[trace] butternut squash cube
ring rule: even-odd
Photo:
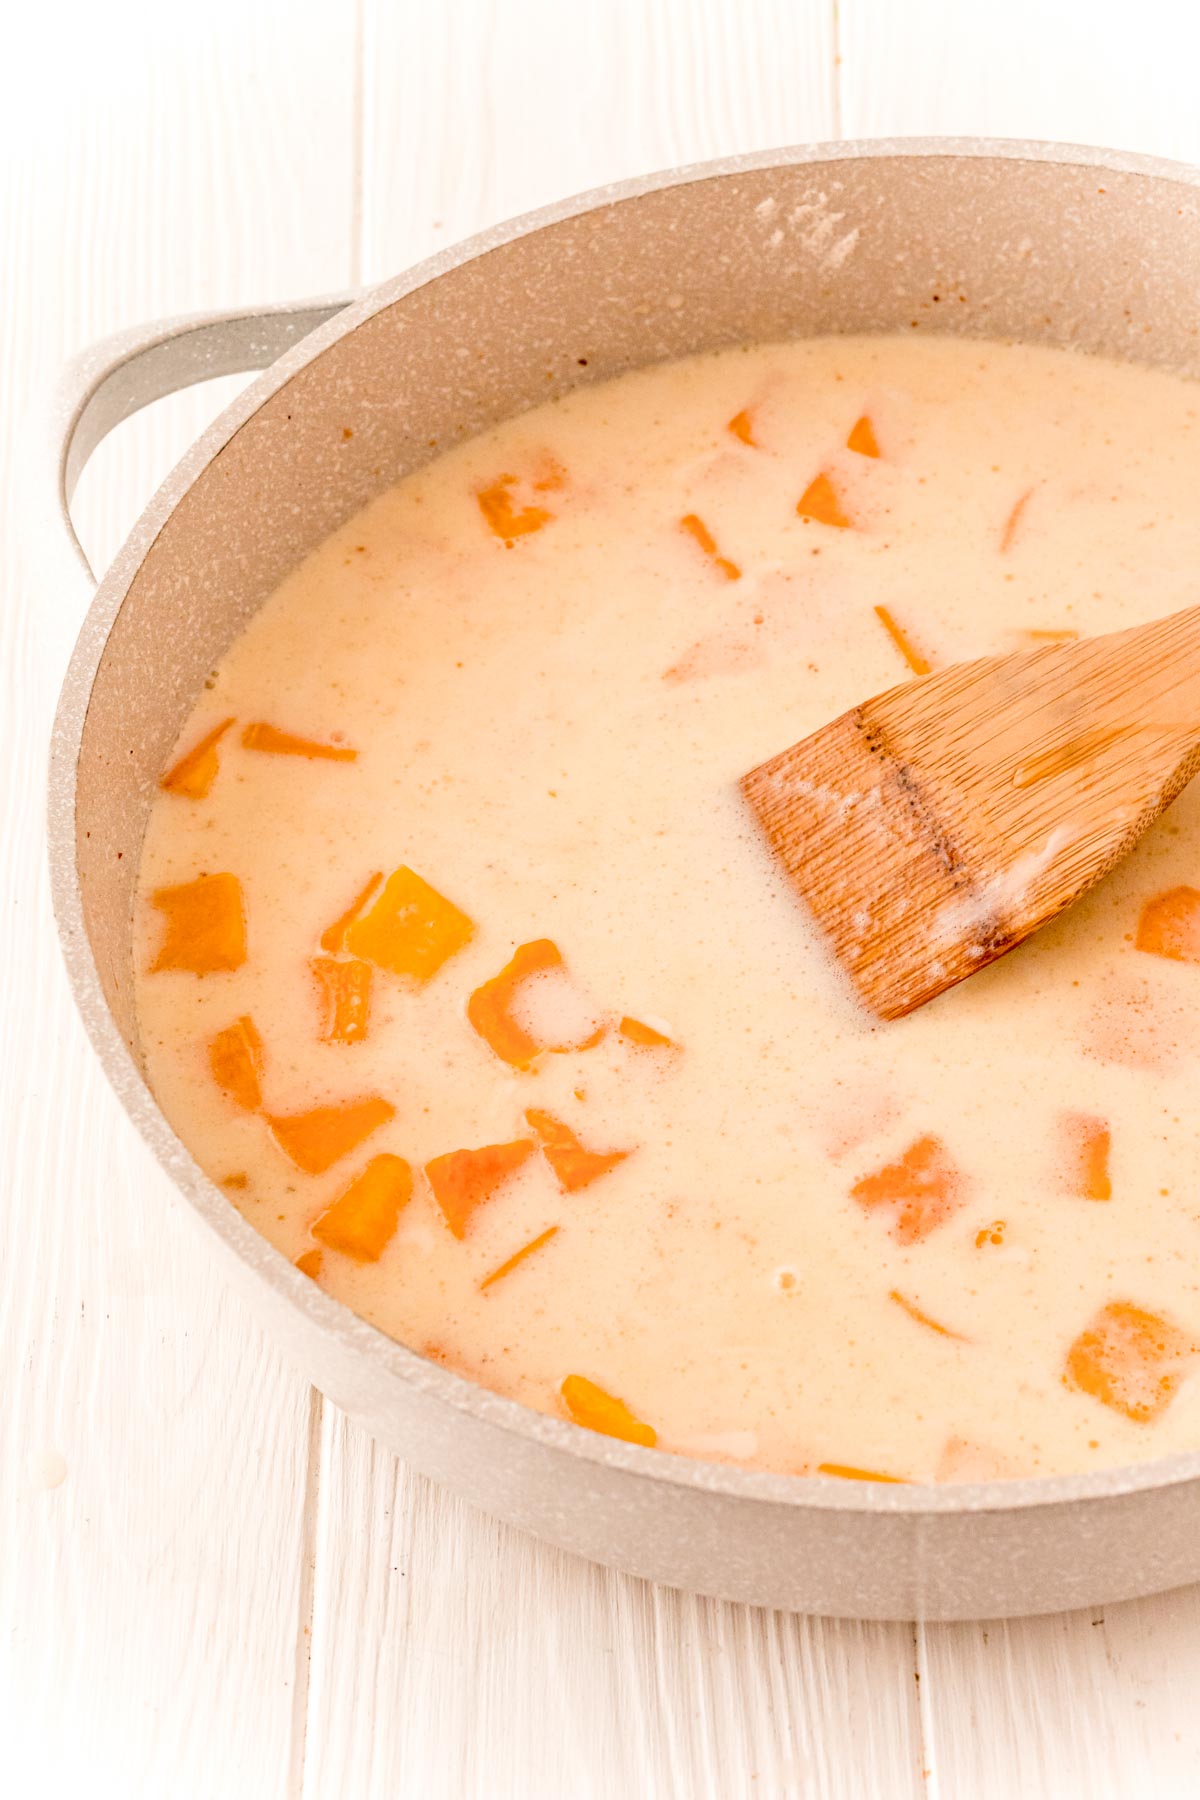
[[[629,1151],[601,1153],[586,1149],[573,1131],[546,1111],[539,1109],[528,1109],[525,1116],[563,1192],[576,1192],[586,1187],[627,1158]]]
[[[358,1100],[314,1108],[300,1114],[268,1116],[267,1122],[280,1148],[297,1167],[310,1174],[321,1174],[350,1153],[370,1134],[395,1116],[395,1107],[377,1095]]]
[[[219,770],[218,744],[235,720],[230,717],[217,724],[190,750],[186,753],[161,777],[159,785],[164,791],[191,799],[200,799],[206,797]]]
[[[847,439],[847,448],[853,452],[869,458],[879,459],[881,454],[872,422],[868,415],[862,415],[852,427]]]
[[[560,1391],[570,1417],[575,1423],[602,1434],[646,1447],[654,1447],[657,1443],[657,1433],[653,1428],[636,1417],[624,1402],[585,1377],[573,1373],[563,1380]]]
[[[374,1157],[344,1191],[312,1224],[312,1235],[329,1248],[363,1263],[377,1261],[395,1233],[400,1213],[411,1197],[413,1182],[410,1164],[399,1156],[384,1153]]]
[[[316,760],[351,762],[357,759],[358,751],[351,747],[316,741],[291,733],[264,722],[252,722],[245,727],[241,740],[243,748],[262,753]]]
[[[510,545],[515,538],[541,530],[556,515],[538,504],[519,504],[512,490],[517,487],[519,478],[512,474],[501,474],[491,484],[476,491],[477,502],[486,522],[495,535]],[[534,484],[544,491],[550,483]]]
[[[165,916],[166,932],[150,971],[181,970],[200,975],[237,970],[246,960],[246,934],[241,885],[237,877],[224,872],[202,875],[190,882],[162,888],[151,896],[151,904]]]
[[[1137,949],[1169,959],[1189,963],[1200,963],[1200,890],[1184,885],[1163,892],[1146,902],[1140,915],[1135,941]]]
[[[1103,1305],[1068,1349],[1064,1382],[1137,1423],[1147,1423],[1158,1417],[1169,1404],[1200,1347],[1186,1332],[1160,1315],[1122,1300]]]
[[[373,971],[370,964],[362,960],[322,956],[311,959],[310,968],[317,984],[323,1015],[320,1037],[322,1042],[348,1044],[360,1042],[367,1036]]]
[[[214,1080],[236,1105],[246,1111],[257,1112],[262,1104],[261,1085],[264,1063],[262,1040],[250,1017],[244,1015],[215,1035],[209,1045],[209,1061]]]
[[[927,1134],[914,1142],[898,1161],[856,1181],[851,1190],[852,1197],[867,1210],[888,1209],[892,1210],[891,1235],[904,1246],[919,1241],[954,1215],[965,1202],[964,1181],[938,1138]]]
[[[462,1240],[475,1211],[491,1199],[532,1153],[534,1146],[530,1139],[522,1139],[452,1152],[435,1158],[426,1165],[425,1171],[432,1193],[453,1235]]]
[[[821,524],[840,529],[851,528],[852,521],[844,510],[836,491],[828,475],[822,472],[812,480],[797,504],[797,513],[802,517]]]
[[[354,956],[361,957],[393,974],[424,982],[432,978],[447,960],[469,943],[475,929],[469,918],[406,865],[392,873],[370,911],[352,923],[345,932],[345,946]]]

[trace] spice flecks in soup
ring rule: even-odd
[[[973,341],[845,339],[726,351],[581,390],[453,450],[375,500],[288,577],[230,650],[164,763],[140,865],[135,962],[142,1052],[153,1087],[177,1131],[252,1223],[326,1290],[420,1352],[544,1412],[643,1446],[849,1480],[981,1479],[1096,1467],[1200,1445],[1200,1113],[1200,794],[1189,789],[1107,882],[1012,956],[893,1027],[866,1018],[759,841],[735,787],[743,772],[871,694],[951,662],[1128,626],[1185,604],[1200,550],[1198,388],[1170,375],[1065,353]]]

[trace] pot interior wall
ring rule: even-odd
[[[305,366],[251,416],[193,482],[132,577],[100,663],[85,724],[78,767],[77,854],[87,929],[109,1006],[136,1056],[130,927],[139,852],[158,773],[206,676],[269,592],[302,557],[371,496],[458,440],[568,389],[649,363],[723,345],[833,333],[917,330],[1063,344],[1197,373],[1200,357],[1194,285],[1200,262],[1200,198],[1187,181],[1007,156],[910,153],[779,164],[706,177],[606,204],[495,248],[405,294],[405,278],[380,292],[381,310]]]

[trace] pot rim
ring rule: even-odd
[[[376,314],[420,287],[519,238],[599,209],[673,187],[775,167],[938,157],[1080,166],[1200,188],[1200,167],[1138,153],[1035,140],[958,137],[897,137],[802,144],[723,157],[599,186],[490,227],[370,288],[331,320],[313,330],[249,384],[188,449],[144,509],[95,591],[68,664],[52,728],[48,793],[48,838],[52,899],[72,993],[104,1072],[133,1123],[194,1214],[216,1235],[222,1249],[349,1356],[381,1366],[389,1376],[510,1435],[651,1483],[711,1493],[723,1500],[857,1514],[956,1515],[1050,1508],[1180,1485],[1200,1479],[1200,1449],[1085,1472],[974,1483],[882,1483],[757,1470],[624,1443],[513,1401],[428,1360],[375,1327],[318,1287],[256,1231],[201,1169],[171,1128],[125,1045],[105,999],[84,924],[76,858],[76,774],[93,684],[119,609],[153,543],[188,490],[248,420],[299,371]]]

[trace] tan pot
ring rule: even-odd
[[[216,373],[272,365],[202,437],[152,501],[96,592],[64,684],[52,745],[50,840],[56,913],[79,1007],[114,1089],[243,1293],[283,1349],[319,1388],[412,1464],[490,1511],[570,1550],[660,1581],[755,1603],[870,1618],[948,1618],[1043,1611],[1141,1594],[1200,1578],[1200,1453],[1087,1475],[968,1486],[882,1486],[754,1473],[607,1440],[476,1387],[383,1336],[318,1289],[257,1235],[199,1169],[160,1113],[141,1072],[133,997],[131,922],[139,850],[158,774],[209,670],[288,569],[366,500],[450,444],[562,391],[648,363],[730,343],[844,332],[918,330],[1069,345],[1196,374],[1200,356],[1200,172],[1145,158],[1035,144],[924,141],[812,147],[755,155],[616,186],[496,229],[358,298],[152,327],[97,346],[64,381],[55,477],[64,510],[80,467],[111,425],[162,393]]]

